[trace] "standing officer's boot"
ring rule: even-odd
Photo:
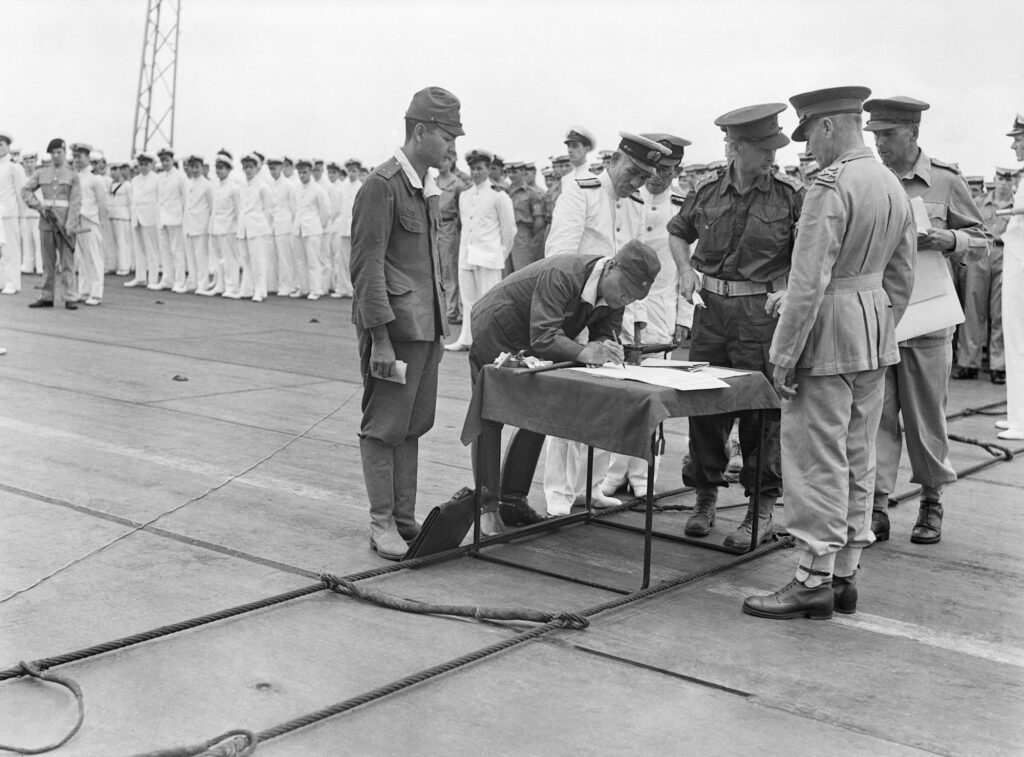
[[[419,533],[420,527],[415,517],[418,465],[418,438],[407,438],[405,442],[394,449],[394,519],[400,536],[407,542],[413,541]]]
[[[916,524],[912,530],[910,541],[914,543],[925,544],[931,544],[939,542],[941,538],[941,533],[943,510],[941,502],[922,499]]]
[[[386,559],[399,561],[407,552],[407,545],[399,533],[394,518],[394,449],[372,439],[360,438],[360,447],[364,479],[369,500],[371,521],[371,549]]]
[[[684,528],[684,533],[688,536],[703,537],[708,535],[713,527],[715,519],[718,487],[697,490],[697,499],[694,513],[687,521]]]
[[[777,498],[761,495],[758,513],[758,527],[757,546],[771,538],[774,534],[772,518],[772,512]],[[747,512],[740,526],[724,540],[724,545],[731,548],[747,550],[751,548],[752,526],[753,520],[749,506]]]

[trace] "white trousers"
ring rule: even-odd
[[[1024,432],[1024,228],[1018,227],[1004,233],[1003,279],[1002,316],[1007,378],[1006,389],[1009,430]]]
[[[238,249],[242,272],[241,289],[241,297],[251,297],[266,298],[268,293],[267,284],[267,262],[269,251],[269,236],[255,236],[239,239]]]
[[[185,284],[186,290],[204,289],[208,287],[210,266],[209,264],[208,237],[207,233],[193,236],[185,236],[185,251],[187,275]]]
[[[289,233],[273,235],[273,253],[271,257],[276,261],[277,279],[275,291],[280,295],[290,294],[296,287],[294,270],[293,235]]]
[[[321,295],[326,294],[325,285],[326,276],[328,271],[326,246],[328,242],[325,235],[312,235],[301,237],[301,243],[303,248],[310,294]]]
[[[648,481],[648,462],[642,458],[632,457],[616,453],[609,453],[610,457],[607,471],[601,484],[602,489],[615,490],[628,483],[639,496],[646,493],[649,486],[654,483]],[[658,455],[655,459],[654,470],[656,480],[661,458]]]
[[[332,254],[332,287],[333,291],[344,296],[350,296],[354,293],[350,275],[351,241],[351,236],[344,236],[337,234],[332,236],[333,247]]]
[[[21,237],[20,220],[18,216],[2,218],[6,241],[4,245],[4,252],[0,260],[0,287],[21,291]]]
[[[104,276],[103,236],[99,225],[89,223],[83,220],[83,226],[88,226],[89,232],[77,234],[75,256],[78,273],[78,296],[80,300],[89,297],[100,300],[103,296]]]
[[[159,252],[161,275],[160,283],[171,283],[175,286],[185,286],[185,257],[183,227],[179,225],[166,225],[159,228]]]
[[[102,226],[102,231],[103,241],[101,246],[104,262],[104,271],[114,272],[117,268],[117,250],[113,227],[113,221],[108,217]]]
[[[115,251],[115,261],[116,271],[129,271],[132,267],[134,255],[133,246],[133,238],[129,220],[114,219],[110,221],[112,233],[112,245]]]
[[[459,283],[463,312],[463,324],[457,343],[465,347],[472,346],[471,321],[471,308],[480,298],[501,281],[503,271],[499,269],[491,269],[474,266],[467,268],[459,267]]]
[[[148,285],[157,285],[159,278],[160,267],[159,246],[159,236],[158,229],[154,226],[145,226],[135,225],[135,280],[140,282],[145,280]]]
[[[42,272],[42,260],[39,225],[39,216],[24,216],[19,219],[21,235],[21,269],[23,273]]]
[[[545,467],[543,481],[545,499],[548,515],[561,515],[568,514],[572,506],[583,501],[587,492],[587,447],[584,443],[549,437],[545,441]],[[610,452],[594,449],[593,482],[595,486],[603,479],[608,469]]]
[[[237,255],[235,234],[219,234],[210,236],[213,251],[216,261],[214,292],[235,294],[240,293],[240,267]]]

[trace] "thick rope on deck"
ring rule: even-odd
[[[994,457],[1000,457],[1007,462],[1013,460],[1014,454],[1009,448],[1002,445],[977,439],[970,437],[966,437],[954,434],[947,434],[948,439],[959,442],[974,445],[980,447]]]
[[[20,754],[30,755],[41,754],[56,749],[69,741],[79,730],[84,720],[84,702],[81,689],[73,680],[57,674],[45,672],[33,663],[23,662],[18,665],[23,674],[40,680],[57,684],[66,688],[74,695],[77,704],[78,714],[76,722],[69,732],[59,741],[41,747],[29,748],[0,744],[0,750],[8,751]]]
[[[424,670],[325,708],[304,715],[258,733],[257,740],[261,743],[373,702],[436,677],[481,660],[559,629],[578,630],[585,627],[587,618],[672,589],[749,562],[779,549],[792,546],[794,538],[786,537],[721,564],[698,572],[663,582],[648,588],[575,613],[562,613],[558,617],[535,628],[524,631],[513,637]],[[134,757],[163,757],[177,753],[150,752]],[[339,582],[338,587],[346,592],[348,587]]]
[[[590,625],[587,619],[577,614],[569,612],[554,613],[524,608],[494,608],[490,607],[435,604],[425,603],[395,596],[357,585],[348,579],[325,573],[320,576],[330,590],[394,610],[416,614],[439,615],[472,618],[477,620],[524,621],[542,623],[564,621],[565,627],[581,629]]]
[[[195,745],[143,753],[135,757],[247,757],[255,752],[258,742],[258,737],[251,731],[240,729],[235,729],[227,732],[205,742]]]

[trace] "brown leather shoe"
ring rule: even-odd
[[[910,542],[921,544],[932,544],[940,541],[943,512],[942,503],[925,500],[921,500],[917,522],[912,530]]]
[[[855,579],[856,574],[846,577],[833,576],[832,583],[834,598],[834,611],[844,614],[853,614],[856,610],[858,595]]]
[[[697,500],[694,514],[688,519],[685,525],[684,532],[687,536],[703,537],[708,535],[711,531],[715,522],[716,508],[716,501],[710,500]]]
[[[523,495],[509,495],[502,498],[499,504],[499,513],[504,524],[511,527],[518,527],[530,525],[542,521],[544,517],[535,511],[528,503],[527,497]]]
[[[1004,385],[1006,382],[1006,370],[990,370],[990,380],[992,384],[999,385]]]
[[[32,302],[27,306],[30,308],[51,308],[55,306],[53,300],[47,300],[39,299]]]
[[[742,608],[744,613],[759,617],[778,619],[788,619],[798,617],[806,617],[814,620],[831,619],[834,608],[834,593],[831,581],[826,581],[814,588],[808,588],[795,578],[790,583],[775,593],[765,596],[752,596],[745,599]]]
[[[955,380],[970,380],[978,378],[978,369],[960,366],[956,366],[953,370],[951,377]]]

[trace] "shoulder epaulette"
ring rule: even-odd
[[[489,184],[493,190],[497,192],[507,192],[508,191],[506,187],[493,183]]]
[[[776,172],[772,174],[775,179],[780,182],[788,185],[798,191],[804,189],[803,183],[796,179],[781,172]]]
[[[384,178],[388,179],[395,175],[401,169],[401,165],[396,158],[393,157],[376,168],[373,173],[379,174]]]
[[[815,178],[814,183],[826,186],[833,186],[836,182],[842,170],[845,163],[838,163],[821,170]]]
[[[958,166],[954,164],[949,163],[933,158],[929,158],[932,165],[949,170],[960,176],[961,172]]]
[[[680,206],[685,202],[685,196],[673,193],[671,195],[671,200],[672,204]]]
[[[600,179],[593,177],[583,177],[575,180],[580,187],[586,189],[592,189],[599,188],[601,185]]]
[[[645,204],[643,200],[637,192],[635,192],[629,195],[629,199],[633,200],[633,201],[642,205]]]
[[[694,186],[694,191],[699,190],[716,181],[720,178],[721,174],[714,172],[708,172],[699,179]]]

